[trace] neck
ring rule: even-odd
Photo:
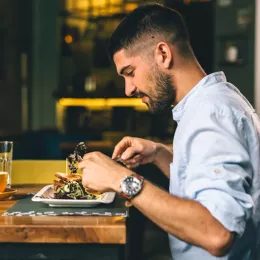
[[[203,79],[206,75],[205,71],[202,68],[195,58],[194,60],[182,62],[178,67],[177,71],[174,72],[173,81],[174,79],[174,85],[176,89],[176,96],[175,105],[181,101],[189,92],[193,88],[197,85],[199,81]]]

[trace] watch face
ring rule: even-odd
[[[132,176],[127,176],[122,182],[121,186],[122,190],[125,194],[130,195],[130,196],[135,195],[140,191],[141,187],[141,181],[138,179]]]

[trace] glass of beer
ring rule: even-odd
[[[11,188],[11,175],[12,167],[13,149],[13,142],[9,141],[0,141],[0,190],[2,189],[1,184],[2,186],[6,185],[5,186],[3,190],[7,187],[7,188]],[[5,182],[5,178],[7,178],[7,180],[6,184],[4,184]]]
[[[0,193],[4,192],[5,189],[7,185],[8,175],[8,173],[6,172],[0,172]]]

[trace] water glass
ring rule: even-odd
[[[12,168],[13,150],[13,142],[9,141],[0,141],[0,174],[4,174],[6,173],[8,174],[7,183],[7,188],[11,188],[11,174]]]

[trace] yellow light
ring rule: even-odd
[[[83,0],[76,0],[78,1],[73,0],[74,2],[75,5],[76,3],[76,7],[77,9],[86,10],[89,8],[89,1]]]
[[[108,99],[100,98],[62,98],[57,102],[62,106],[83,106],[95,109],[100,109],[116,107],[131,107],[131,106],[136,108],[139,110],[147,110],[147,106],[143,103],[142,103],[141,99],[137,98],[106,98]]]
[[[100,0],[96,1],[92,1],[92,6],[95,10],[95,8],[105,7],[106,5],[106,0]]]
[[[56,113],[57,125],[58,129],[63,129],[64,116],[66,108],[66,107],[73,106],[80,106],[85,107],[93,111],[110,110],[114,107],[133,107],[137,111],[143,112],[144,111],[148,111],[148,109],[146,105],[138,98],[106,98],[108,99],[102,98],[61,98],[56,104]]]
[[[96,107],[104,107],[104,99],[100,98],[93,99],[83,98],[62,98],[59,100],[59,104],[63,106],[79,106]]]
[[[124,107],[131,106],[135,107],[138,106],[142,106],[146,107],[146,105],[142,103],[141,99],[139,98],[132,98],[134,99],[124,98],[119,99],[113,98],[109,98],[111,99],[107,99],[106,104],[106,106],[111,107],[121,106]]]
[[[110,0],[110,3],[113,5],[117,5],[122,4],[123,1],[121,0]]]
[[[73,39],[71,35],[66,35],[64,39],[67,44],[68,42],[68,44],[72,43]]]
[[[129,4],[125,4],[125,9],[127,12],[131,12],[132,11],[138,7],[138,4],[134,3],[127,3]]]

